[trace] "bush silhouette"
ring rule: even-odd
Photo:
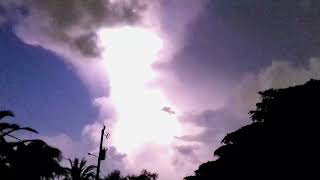
[[[320,93],[320,81],[315,80],[311,80],[305,84],[284,89],[272,89],[259,93],[261,96],[261,102],[257,103],[256,110],[250,112],[252,123],[226,135],[222,141],[223,145],[213,153],[219,158],[214,161],[210,161],[199,166],[194,175],[185,178],[185,180],[232,179],[290,179],[294,178],[315,179],[318,175],[317,163],[319,158],[319,152],[318,143],[319,131]]]

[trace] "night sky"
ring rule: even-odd
[[[111,132],[109,159],[102,167],[108,171],[116,168],[130,173],[145,168],[160,172],[160,180],[172,178],[173,172],[180,179],[192,171],[200,164],[213,158],[212,153],[226,133],[242,126],[249,122],[248,111],[253,108],[258,99],[257,92],[271,88],[281,88],[303,83],[312,78],[320,79],[320,0],[268,0],[264,1],[252,0],[166,0],[108,1],[104,0],[88,1],[67,0],[63,2],[51,0],[0,0],[0,108],[13,110],[16,115],[14,122],[35,128],[40,132],[39,137],[60,148],[66,156],[86,156],[88,151],[96,151],[99,133],[103,123],[107,124],[109,133]],[[177,113],[167,121],[162,120],[161,107],[169,106]],[[142,131],[135,137],[135,131]],[[129,142],[136,143],[131,146]]]

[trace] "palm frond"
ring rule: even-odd
[[[0,111],[0,120],[5,117],[7,116],[12,117],[14,117],[14,113],[11,111],[6,110],[4,111]]]

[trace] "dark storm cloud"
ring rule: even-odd
[[[194,146],[190,146],[191,145],[187,146],[177,146],[176,149],[178,152],[187,156],[192,155],[194,153],[194,149],[196,149],[196,147]]]
[[[1,25],[7,21],[7,17],[5,16],[6,14],[6,10],[2,7],[1,6],[1,2],[0,5],[0,25]]]
[[[75,39],[74,38],[74,42],[72,43],[74,46],[73,48],[77,49],[85,55],[91,57],[95,57],[99,55],[100,54],[100,50],[97,46],[97,35],[91,32],[91,33],[81,35]]]
[[[194,126],[202,128],[201,132],[192,132],[176,138],[188,142],[200,142],[214,147],[215,148],[219,146],[222,139],[226,134],[233,131],[246,124],[251,122],[248,112],[255,109],[255,105],[260,99],[258,92],[273,88],[286,88],[290,86],[302,85],[311,79],[320,79],[320,58],[313,58],[308,61],[307,66],[303,65],[294,65],[293,63],[286,61],[275,61],[270,65],[260,70],[259,73],[252,73],[241,80],[235,89],[223,108],[215,110],[205,110],[199,113],[187,113],[179,120],[184,124],[191,124]]]
[[[247,121],[242,118],[244,117],[239,117],[232,112],[229,108],[225,108],[217,110],[208,110],[195,114],[186,114],[182,117],[181,121],[184,123],[190,123],[195,126],[203,128],[203,131],[197,134],[187,134],[183,136],[177,138],[185,141],[200,142],[211,145],[215,145],[219,143],[224,134],[229,131],[234,130],[242,125]]]
[[[4,16],[0,15],[0,25],[6,22],[6,18]]]
[[[310,57],[320,55],[320,1],[316,0],[281,0],[277,1],[235,0],[213,0],[208,2],[202,13],[187,27],[188,31],[183,49],[174,56],[171,67],[178,77],[185,81],[199,81],[210,78],[239,80],[239,76],[247,72],[256,72],[262,67],[269,65],[273,59],[284,59],[299,64],[305,64]]]
[[[42,41],[49,41],[49,44],[53,43],[59,46],[60,45],[71,48],[73,52],[76,51],[85,57],[93,57],[99,55],[99,48],[95,40],[96,30],[105,26],[111,27],[112,26],[124,24],[133,24],[138,23],[141,19],[141,14],[147,7],[146,3],[142,0],[133,1],[121,0],[114,1],[108,0],[44,0],[2,0],[0,3],[0,7],[7,10],[6,16],[15,17],[17,22],[16,29],[18,36],[26,42],[30,44],[34,44],[44,46]],[[27,36],[38,36],[31,38]]]
[[[174,159],[173,157],[173,162],[172,162],[175,167],[184,166],[182,165],[186,162],[182,161],[181,162],[181,158],[188,161],[189,163],[196,164],[200,163],[200,161],[198,157],[197,156],[197,151],[199,148],[198,146],[194,145],[179,145],[181,146],[176,146],[175,149],[177,153],[176,157]],[[181,155],[181,157],[177,157],[180,155]]]
[[[186,39],[182,48],[174,57],[169,66],[181,82],[187,84],[188,90],[196,88],[193,93],[199,93],[199,83],[204,82],[209,83],[213,80],[213,86],[222,86],[214,81],[217,79],[232,80],[234,89],[227,93],[228,98],[223,107],[217,110],[204,110],[197,113],[187,113],[181,120],[183,124],[188,123],[201,128],[200,132],[193,132],[177,138],[184,141],[195,143],[199,142],[216,148],[225,134],[251,122],[247,112],[255,108],[255,104],[259,99],[257,92],[271,88],[283,88],[293,85],[302,84],[312,78],[319,78],[319,59],[310,59],[320,55],[320,1],[314,0],[281,0],[277,1],[231,0],[213,0],[208,2],[201,14],[188,25]]]

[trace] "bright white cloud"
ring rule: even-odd
[[[139,27],[121,27],[113,29],[104,29],[99,34],[100,41],[104,49],[103,58],[105,61],[111,88],[110,97],[110,101],[115,109],[117,122],[113,131],[113,142],[118,149],[127,153],[146,143],[151,142],[166,144],[170,143],[174,136],[179,134],[179,125],[174,116],[160,110],[166,106],[170,106],[170,102],[165,97],[160,90],[147,85],[157,76],[152,68],[152,64],[158,60],[158,54],[163,47],[163,43],[160,37],[155,34],[152,30]]]

